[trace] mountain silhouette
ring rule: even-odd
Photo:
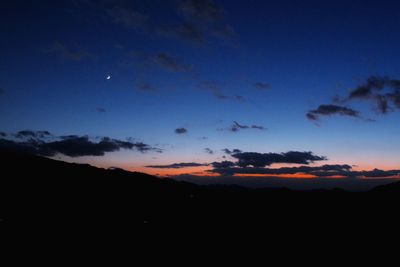
[[[385,218],[394,214],[384,212],[398,202],[400,182],[378,187],[370,192],[359,193],[340,190],[331,190],[295,191],[284,188],[278,189],[250,189],[237,186],[201,186],[169,179],[162,179],[150,175],[118,169],[103,169],[84,164],[73,164],[37,156],[6,151],[0,151],[0,158],[2,165],[0,184],[1,195],[0,218],[3,224],[15,223],[25,227],[32,227],[50,229],[67,226],[70,228],[86,226],[92,228],[117,227],[131,227],[135,225],[158,224],[231,224],[244,223],[274,225],[306,224],[333,220],[339,218],[355,218],[361,221],[376,213]]]

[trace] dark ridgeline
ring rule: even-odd
[[[179,182],[168,179],[161,179],[142,173],[133,173],[118,169],[102,169],[83,164],[72,164],[32,155],[20,154],[8,151],[1,151],[2,174],[0,179],[1,201],[0,217],[3,224],[17,224],[27,228],[32,226],[47,229],[66,227],[70,228],[88,227],[95,229],[130,227],[140,224],[195,225],[206,225],[259,224],[267,226],[293,226],[321,224],[340,218],[344,220],[355,219],[361,223],[376,216],[385,221],[394,218],[398,214],[386,212],[396,205],[399,198],[400,186],[399,182],[377,188],[367,193],[352,193],[341,190],[318,190],[303,192],[286,189],[247,189],[235,186],[200,186],[184,182]]]

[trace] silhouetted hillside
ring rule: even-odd
[[[141,173],[133,173],[118,169],[108,170],[80,164],[72,164],[41,157],[2,151],[0,157],[2,164],[2,173],[0,182],[1,194],[1,217],[4,223],[17,223],[21,225],[50,228],[62,226],[75,227],[87,226],[92,227],[130,227],[137,224],[149,224],[160,223],[167,224],[188,223],[193,224],[240,223],[265,223],[270,226],[276,224],[307,224],[315,220],[321,222],[341,218],[367,219],[374,214],[382,216],[392,216],[384,212],[385,208],[394,205],[398,197],[400,183],[379,187],[372,193],[349,193],[341,190],[300,192],[286,189],[248,189],[230,186],[201,186],[159,178]]]
[[[392,183],[385,185],[378,186],[374,188],[374,189],[370,191],[374,193],[379,193],[396,194],[400,194],[400,182],[395,182],[393,183]]]

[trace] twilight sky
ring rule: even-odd
[[[338,184],[357,189],[368,183],[383,183],[400,177],[400,123],[400,2],[393,0],[318,1],[314,0],[246,0],[230,1],[224,0],[84,0],[54,1],[4,0],[0,12],[0,147],[14,148],[73,162],[84,162],[103,167],[117,167],[166,176],[175,174],[177,179],[208,183],[232,183],[268,186],[291,186],[300,179],[309,188]]]

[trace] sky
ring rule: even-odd
[[[257,0],[236,1],[218,0],[84,0],[54,1],[4,0],[0,13],[0,147],[17,149],[72,162],[88,163],[104,168],[115,167],[201,183],[229,183],[265,186],[291,186],[299,180],[308,187],[335,186],[339,178],[341,187],[364,188],[370,183],[384,183],[400,178],[399,136],[400,98],[400,2],[388,0],[375,1]]]

